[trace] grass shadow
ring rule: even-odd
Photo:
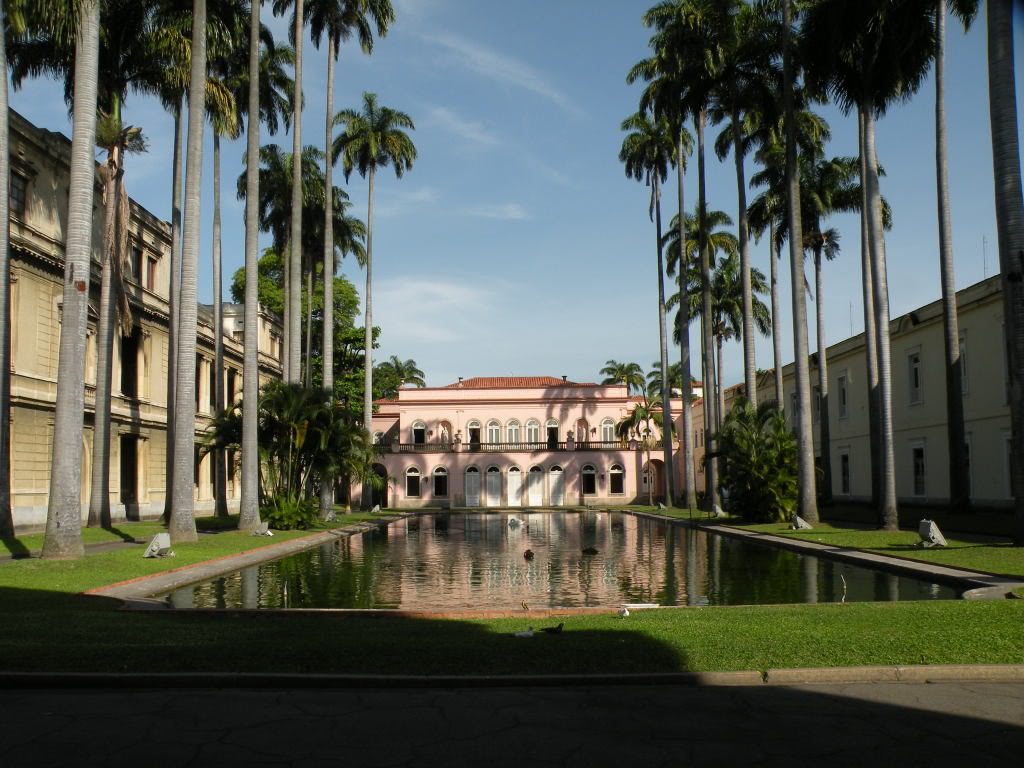
[[[129,543],[144,543],[144,541],[137,539],[131,534],[115,526],[111,526],[105,529],[122,539],[122,541]]]
[[[31,557],[31,551],[17,537],[11,536],[0,537],[0,542],[10,555],[12,559],[21,559]]]

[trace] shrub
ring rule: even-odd
[[[720,454],[722,459],[721,488],[727,491],[731,509],[745,518],[761,522],[779,522],[790,519],[795,512],[798,496],[797,469],[797,442],[786,426],[784,416],[774,402],[764,403],[755,409],[747,400],[740,400],[726,417],[719,440]]]
[[[318,500],[308,499],[293,499],[285,497],[277,497],[272,499],[261,510],[261,517],[268,523],[271,528],[279,530],[302,529],[308,528],[318,519],[319,511]]]

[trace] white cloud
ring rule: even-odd
[[[481,122],[463,118],[451,110],[444,107],[437,106],[430,108],[429,119],[431,123],[470,142],[483,146],[496,146],[499,142],[497,136],[489,132]]]
[[[545,75],[524,62],[450,33],[441,33],[433,35],[425,35],[424,39],[443,48],[463,67],[484,77],[529,91],[551,101],[567,112],[580,115],[581,111],[568,96],[548,80]]]
[[[529,214],[523,206],[518,203],[506,203],[502,204],[483,204],[460,209],[459,214],[472,217],[514,221],[527,220],[531,218]]]
[[[490,306],[494,298],[489,289],[455,279],[412,277],[381,280],[375,288],[375,319],[386,331],[388,347],[402,349],[417,343],[450,343],[470,337],[478,329],[466,323],[466,318],[481,313]]]
[[[433,205],[439,200],[439,194],[435,187],[428,186],[422,186],[410,189],[393,189],[381,195],[381,199],[376,202],[375,215],[384,218],[394,218],[408,213],[417,208]]]

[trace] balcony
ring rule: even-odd
[[[580,442],[570,441],[554,442],[474,443],[451,442],[445,443],[404,443],[394,442],[390,444],[390,453],[448,453],[453,452],[476,453],[568,452],[580,451],[631,450],[646,450],[647,446],[641,441],[633,440],[625,442],[617,441],[592,441]],[[650,445],[651,450],[661,448],[663,444],[659,441]]]

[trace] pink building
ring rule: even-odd
[[[654,425],[650,437],[635,433],[625,440],[618,438],[615,426],[631,411],[638,399],[628,395],[626,386],[578,383],[552,377],[476,377],[438,388],[401,389],[397,399],[378,401],[372,426],[375,440],[385,447],[376,469],[387,481],[387,489],[375,493],[374,502],[391,508],[444,507],[537,507],[645,503],[649,496],[664,501],[665,473],[660,435]],[[672,400],[677,433],[681,428],[681,400]],[[694,404],[695,433],[700,434],[701,407]],[[678,479],[684,457],[675,456],[675,475]],[[698,490],[703,488],[703,472],[696,475]]]

